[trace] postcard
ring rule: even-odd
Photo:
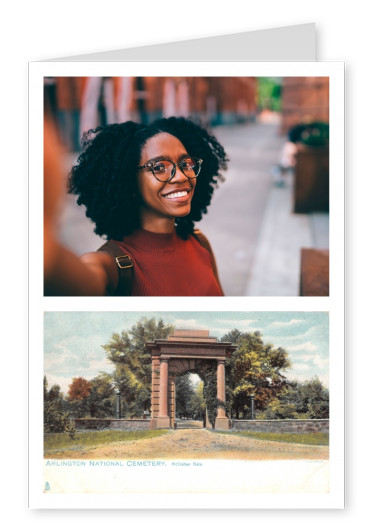
[[[339,63],[43,63],[30,65],[30,244],[33,252],[30,263],[30,495],[32,507],[210,508],[214,507],[337,508],[343,506],[344,470],[343,444],[344,304],[344,226],[343,65]]]

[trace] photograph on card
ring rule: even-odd
[[[202,480],[209,491],[243,488],[255,492],[329,492],[329,320],[326,312],[233,312],[45,312],[44,392],[43,419],[45,492],[102,492],[113,489],[128,493],[141,488],[139,468],[152,474],[143,485],[144,492],[169,490],[177,467],[197,475],[189,478],[189,486],[199,493]],[[226,470],[231,464],[236,473],[220,486],[213,481],[212,468]],[[245,467],[253,467],[254,474],[235,485],[238,472]],[[286,466],[295,471],[288,480],[281,472]],[[182,482],[175,486],[176,492],[184,491],[187,486]],[[268,477],[260,483],[254,481],[268,470]]]
[[[329,296],[329,77],[51,77],[44,77],[44,251],[44,295],[181,296]]]

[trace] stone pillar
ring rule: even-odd
[[[173,429],[175,424],[176,406],[175,383],[175,376],[173,377],[170,376],[169,381],[169,399],[170,421],[170,425]]]
[[[218,360],[217,369],[217,399],[224,403],[225,403],[225,360]],[[217,411],[217,416],[215,420],[215,430],[228,430],[230,427],[230,423],[228,418],[227,418],[225,410],[223,406],[218,406]]]
[[[251,403],[251,420],[255,420],[255,416],[254,399],[254,395],[252,394],[250,395]]]
[[[153,356],[152,359],[152,381],[151,404],[151,416],[150,429],[156,429],[157,422],[157,418],[159,414],[159,396],[160,388],[159,384],[160,378],[160,371],[159,369],[160,365],[160,361],[159,357]]]
[[[170,428],[170,419],[168,415],[168,359],[162,359],[161,357],[160,364],[159,394],[159,413],[155,425],[156,429],[165,428]]]
[[[119,390],[117,390],[116,393],[116,418],[119,419],[121,418],[121,394]]]

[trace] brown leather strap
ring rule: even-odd
[[[118,285],[114,293],[110,295],[119,296],[131,296],[132,292],[133,278],[133,262],[130,256],[125,254],[119,246],[110,240],[108,241],[97,250],[99,252],[106,252],[113,256],[117,265],[119,274]]]
[[[202,232],[198,229],[194,229],[194,233],[193,234],[194,236],[201,245],[204,248],[210,253],[213,270],[214,274],[222,293],[222,295],[224,294],[221,285],[219,278],[216,262],[212,249],[208,240]]]

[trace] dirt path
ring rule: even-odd
[[[188,429],[184,430],[171,431],[167,434],[155,438],[136,441],[111,443],[97,447],[89,447],[62,452],[46,454],[45,458],[80,459],[111,459],[116,460],[141,458],[142,459],[242,459],[254,460],[316,459],[320,460],[329,458],[329,448],[325,446],[316,446],[257,440],[230,434],[218,433],[206,430]]]

